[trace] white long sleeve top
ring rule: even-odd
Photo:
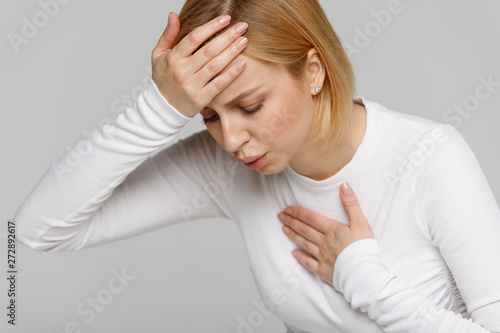
[[[332,333],[419,332],[500,332],[500,211],[491,189],[473,152],[460,134],[452,126],[394,111],[360,97],[354,98],[367,109],[367,127],[363,140],[351,161],[335,175],[322,181],[316,181],[296,173],[289,165],[281,173],[265,176],[238,163],[217,144],[206,130],[163,149],[189,120],[167,103],[152,80],[150,85],[130,108],[118,115],[114,122],[80,143],[51,166],[15,214],[19,241],[34,249],[45,252],[77,250],[136,235],[180,222],[211,217],[227,218],[237,223],[242,234],[257,287],[267,308],[285,323],[290,332]],[[351,244],[338,256],[331,286],[297,262],[290,252],[298,246],[283,233],[277,214],[289,205],[303,206],[347,224],[348,219],[339,197],[339,187],[346,180],[351,184],[375,236]]]

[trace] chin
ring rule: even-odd
[[[280,172],[273,171],[263,170],[266,168],[262,168],[262,170],[256,170],[260,173],[266,176],[268,176],[279,173]]]

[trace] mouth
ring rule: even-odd
[[[263,167],[267,161],[267,153],[259,156],[254,156],[248,157],[244,159],[237,159],[238,161],[242,163],[249,168],[255,170],[259,169]]]

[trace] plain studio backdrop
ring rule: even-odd
[[[150,0],[134,1],[2,0],[0,4],[1,40],[0,76],[2,109],[1,134],[1,218],[5,224],[0,230],[1,276],[7,275],[7,222],[43,174],[60,155],[112,119],[138,96],[150,76],[150,54],[166,25],[169,11],[179,12],[184,0]],[[282,323],[265,309],[254,283],[239,230],[234,222],[225,220],[205,220],[189,223],[183,223],[129,239],[72,253],[40,254],[18,243],[17,250],[16,328],[7,323],[7,279],[2,277],[0,284],[0,332],[225,332],[286,332]],[[498,200],[500,196],[500,134],[500,43],[500,2],[483,0],[385,1],[341,1],[323,0],[322,4],[339,36],[349,52],[357,77],[357,93],[394,110],[452,124],[460,131],[474,151]],[[199,116],[182,130],[180,138],[204,129]]]

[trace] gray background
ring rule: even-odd
[[[259,311],[254,302],[260,299],[254,284],[241,237],[235,224],[229,221],[209,220],[175,226],[127,240],[73,253],[61,253],[46,256],[18,245],[18,269],[17,327],[6,325],[5,310],[0,313],[2,332],[65,332],[65,324],[73,321],[85,332],[237,332],[238,318],[245,320]],[[183,0],[99,1],[73,1],[60,6],[59,10],[17,54],[6,36],[10,32],[21,34],[24,16],[30,21],[42,9],[38,1],[4,0],[0,4],[1,39],[0,88],[2,105],[1,138],[1,197],[0,219],[5,222],[14,215],[15,211],[45,171],[61,154],[108,120],[116,117],[113,107],[123,94],[130,95],[144,88],[143,83],[150,75],[150,54],[165,26],[169,11],[179,12]],[[443,122],[446,110],[474,95],[480,77],[493,76],[494,81],[500,82],[500,35],[500,2],[482,0],[402,1],[403,12],[393,16],[391,23],[372,35],[370,44],[351,56],[357,76],[358,94],[395,110]],[[457,126],[475,152],[498,200],[500,196],[499,122],[500,86]],[[322,4],[344,44],[355,45],[356,30],[372,26],[375,20],[370,11],[386,9],[389,1],[324,1]],[[88,324],[76,311],[78,305],[105,290],[113,277],[112,271],[123,269],[135,278]],[[252,332],[286,332],[281,322],[271,315],[258,327],[252,328]],[[0,277],[6,272],[6,226],[0,227]],[[199,117],[182,130],[182,138],[203,129]],[[7,299],[6,278],[0,278],[1,309],[5,309]]]

